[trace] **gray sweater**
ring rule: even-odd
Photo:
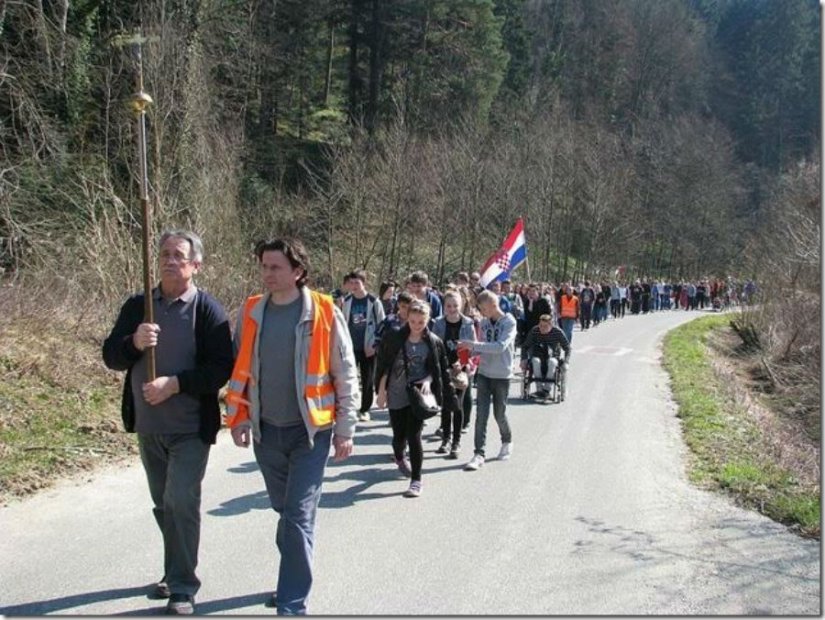
[[[480,354],[479,374],[492,379],[508,379],[513,377],[513,368],[514,346],[516,335],[516,319],[509,312],[494,322],[487,318],[481,319],[480,332],[481,342],[474,343],[472,354]]]

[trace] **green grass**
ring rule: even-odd
[[[755,509],[782,523],[798,526],[803,534],[819,537],[820,532],[820,489],[801,488],[793,472],[781,467],[772,459],[762,435],[762,430],[743,407],[735,402],[725,382],[718,377],[711,364],[707,344],[709,335],[715,330],[727,328],[730,317],[721,314],[692,321],[670,332],[664,339],[664,366],[670,374],[674,398],[679,408],[685,440],[693,455],[689,470],[690,479],[701,486],[723,490],[744,506]]]

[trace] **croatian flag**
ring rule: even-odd
[[[486,288],[490,283],[507,278],[513,270],[526,260],[527,254],[523,220],[519,218],[514,227],[499,250],[490,257],[481,269],[481,275],[480,284]]]

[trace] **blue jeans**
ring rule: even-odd
[[[485,456],[486,430],[492,401],[494,416],[499,428],[502,443],[508,443],[512,442],[511,431],[506,414],[506,407],[509,391],[510,379],[493,379],[477,373],[478,380],[477,393],[475,433],[475,454]]]
[[[306,603],[312,584],[312,566],[315,519],[320,498],[325,466],[329,455],[332,429],[317,433],[314,437],[314,446],[310,447],[306,427],[302,424],[285,427],[278,427],[261,421],[261,443],[254,442],[255,456],[263,476],[272,507],[280,516],[277,527],[276,543],[281,555],[275,603],[279,615],[302,615],[306,613]]]
[[[565,334],[567,338],[569,343],[572,344],[572,338],[574,326],[576,320],[572,318],[560,318],[560,326],[562,330]]]

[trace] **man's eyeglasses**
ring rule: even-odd
[[[180,253],[169,254],[169,253],[164,252],[159,255],[160,262],[166,262],[187,263],[192,261],[192,259]]]

